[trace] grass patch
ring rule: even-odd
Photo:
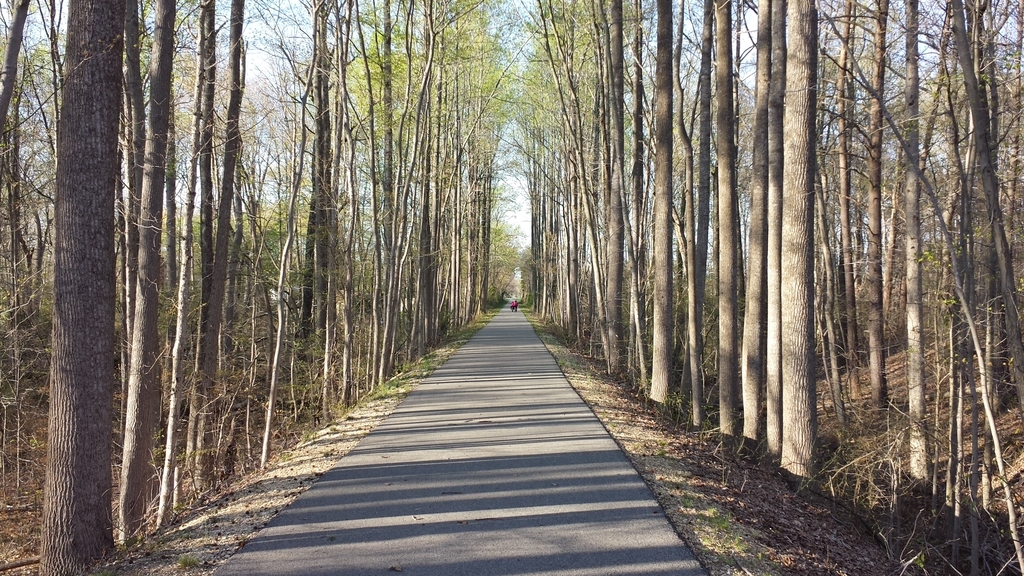
[[[177,563],[178,567],[182,569],[188,569],[196,567],[201,563],[198,558],[190,554],[184,554],[179,557]]]

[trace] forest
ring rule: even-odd
[[[1018,312],[1024,167],[1024,4],[1003,1],[669,0],[299,0],[291,2],[190,0],[16,0],[4,4],[4,62],[0,77],[0,330],[4,334],[0,370],[0,499],[39,552],[41,574],[78,574],[118,545],[141,541],[226,481],[261,467],[309,428],[330,421],[481,314],[514,296],[572,345],[689,431],[714,437],[723,452],[781,470],[794,488],[841,502],[908,571],[969,574],[1024,573],[1018,502],[1024,501],[1024,341]],[[0,544],[0,561],[18,557],[17,544]],[[528,231],[515,225],[528,212]]]

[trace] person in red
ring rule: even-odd
[[[518,307],[518,301],[514,298],[510,304],[510,308],[513,312],[517,311]]]

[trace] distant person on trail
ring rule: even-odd
[[[518,301],[514,299],[513,299],[510,305],[510,307],[513,312],[517,311],[518,307]]]

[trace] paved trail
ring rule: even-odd
[[[504,310],[409,396],[393,414],[217,571],[217,576],[280,575],[332,575],[401,573],[432,576],[545,575],[706,575],[672,528],[646,485],[588,407],[571,388],[555,362],[522,314]]]

